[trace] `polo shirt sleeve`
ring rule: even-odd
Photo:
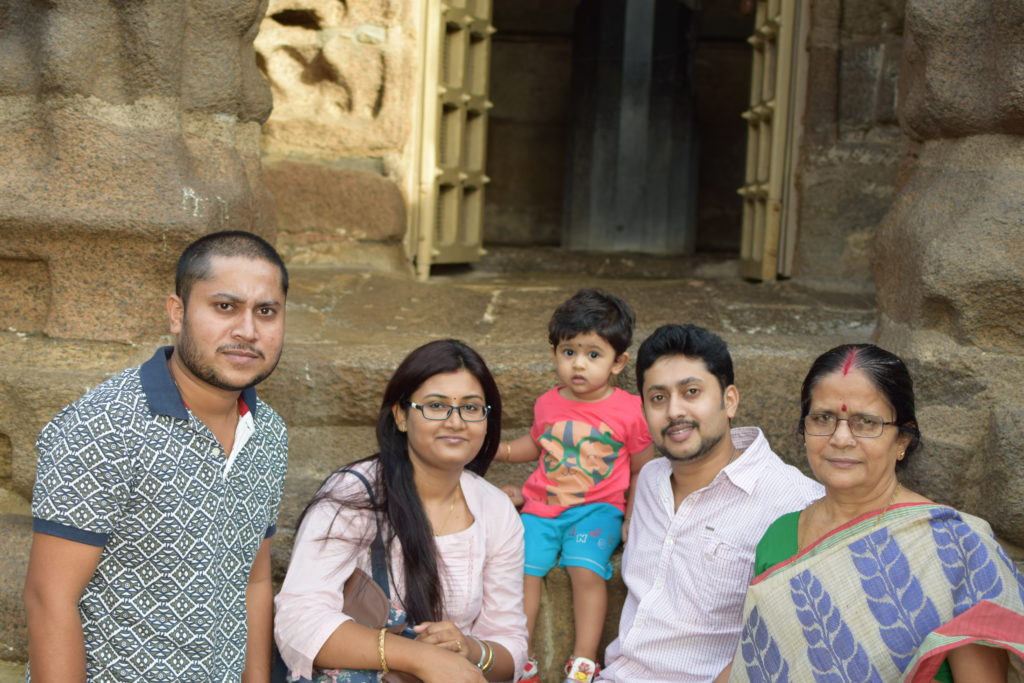
[[[275,446],[272,451],[270,460],[271,466],[275,474],[275,482],[272,490],[273,499],[270,523],[265,530],[264,539],[269,539],[277,533],[277,524],[283,497],[284,482],[287,469],[289,444],[287,429],[283,420],[275,414],[274,426],[275,434]],[[262,403],[264,411],[268,409],[267,405]]]
[[[124,436],[125,426],[108,406],[85,399],[67,408],[44,428],[36,445],[39,454],[36,480],[33,490],[32,510],[34,531],[100,547],[106,545],[110,534],[117,526],[128,494],[130,478],[126,471],[129,459],[125,457]]]

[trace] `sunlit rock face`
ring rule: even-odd
[[[1020,507],[1024,486],[1019,452],[1010,445],[1024,418],[1019,399],[1024,369],[1024,208],[1019,189],[1024,181],[1024,52],[1018,36],[1024,12],[1020,4],[1001,0],[967,0],[954,6],[911,0],[907,4],[898,117],[911,141],[899,190],[875,240],[874,274],[879,298],[879,342],[915,362],[921,382],[918,407],[926,448],[908,468],[913,484],[935,499],[957,505],[988,519],[1000,537],[1024,545],[1024,517]]]
[[[13,285],[22,296],[2,305],[17,329],[56,337],[101,340],[132,340],[162,328],[160,301],[168,290],[168,275],[182,246],[199,235],[219,229],[247,229],[273,238],[273,216],[260,178],[259,131],[271,108],[270,91],[258,70],[252,45],[267,3],[259,0],[143,0],[127,3],[104,0],[57,0],[43,4],[10,1],[0,2],[0,158],[0,283]]]

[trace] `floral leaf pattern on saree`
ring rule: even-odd
[[[882,683],[882,679],[861,645],[855,640],[852,632],[818,578],[805,569],[790,580],[790,594],[808,646],[806,652],[815,680],[820,683],[858,683],[863,682]]]
[[[904,671],[914,656],[918,645],[928,634],[942,623],[934,604],[925,594],[919,580],[912,573],[909,561],[888,529],[884,527],[848,545],[854,565],[859,574],[868,607],[878,623],[879,633],[898,671]]]
[[[942,565],[943,571],[951,587],[954,604],[954,616],[958,616],[980,601],[997,597],[1003,589],[999,571],[980,536],[965,523],[956,511],[949,509],[938,509],[931,512],[932,519],[930,523],[938,557]]]
[[[782,656],[776,641],[771,636],[756,607],[751,612],[745,624],[740,644],[740,649],[746,665],[747,677],[753,683],[783,683],[789,681],[789,664]]]

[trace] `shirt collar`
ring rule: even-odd
[[[766,438],[760,429],[756,427],[740,427],[731,430],[731,437],[734,448],[743,452],[735,460],[724,467],[720,474],[728,478],[730,482],[748,494],[752,493],[758,481],[760,473],[760,464],[770,449]]]
[[[140,376],[143,390],[153,414],[160,414],[184,420],[188,420],[188,412],[169,370],[168,363],[174,349],[173,345],[158,348],[151,359],[140,366]],[[254,387],[250,386],[241,391],[241,399],[247,409],[256,417],[256,392]]]

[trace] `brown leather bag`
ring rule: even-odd
[[[343,586],[344,612],[358,624],[377,630],[386,626],[390,612],[390,599],[383,586],[376,580],[361,569],[356,568]],[[386,586],[388,581],[387,576],[386,556],[378,522],[375,538],[371,544],[371,562],[374,572]],[[409,673],[397,671],[391,671],[381,677],[382,683],[422,683],[421,679]],[[373,493],[368,481],[359,472],[348,470],[361,479],[372,502]],[[406,624],[402,623],[387,627],[390,633],[399,634],[405,629]]]

